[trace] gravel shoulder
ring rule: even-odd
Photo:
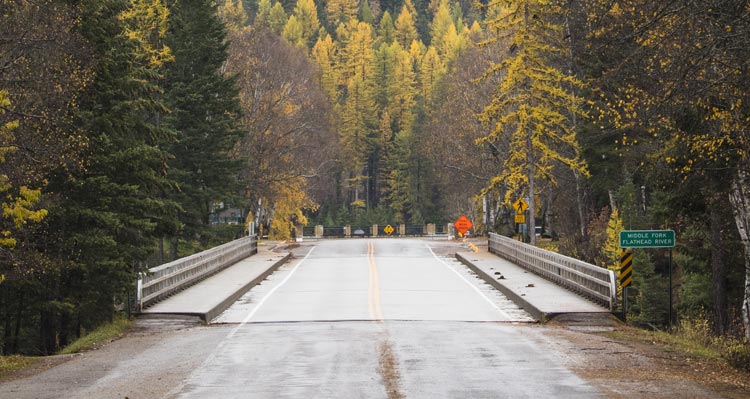
[[[0,398],[26,399],[67,398],[160,398],[167,397],[169,392],[183,382],[215,348],[228,331],[229,327],[206,327],[191,319],[142,319],[137,321],[136,326],[119,339],[87,352],[73,355],[53,356],[44,359],[33,366],[6,377],[0,383]]]
[[[596,387],[608,398],[746,398],[750,397],[750,374],[741,372],[718,360],[700,359],[669,348],[662,344],[651,341],[642,331],[617,323],[608,323],[596,325],[552,321],[534,333],[549,346],[565,366]]]

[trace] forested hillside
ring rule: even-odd
[[[0,185],[3,217],[0,226],[0,347],[3,353],[51,354],[77,336],[115,316],[128,302],[137,271],[242,234],[242,225],[214,224],[219,211],[238,209],[242,219],[263,224],[273,238],[289,239],[295,225],[324,224],[447,223],[463,213],[471,216],[479,232],[514,233],[512,201],[526,197],[530,206],[529,232],[541,225],[547,248],[612,269],[619,263],[618,232],[623,229],[673,229],[678,237],[674,253],[673,300],[680,320],[707,319],[715,335],[750,336],[750,128],[750,2],[739,0],[670,1],[640,0],[519,0],[515,1],[383,0],[1,0],[0,27]],[[668,251],[637,250],[630,320],[641,325],[668,326]]]

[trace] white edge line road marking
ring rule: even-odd
[[[515,320],[510,315],[501,309],[493,302],[478,288],[444,261],[435,254],[430,246],[426,244],[426,246],[435,259],[437,260],[462,280],[469,286],[487,302],[507,319],[511,321]]]
[[[279,288],[285,284],[299,267],[306,260],[316,247],[313,247],[294,267],[289,273],[284,280],[277,285],[266,294],[252,311],[247,315],[243,321],[225,336],[217,346],[201,364],[193,370],[189,377],[185,379],[168,393],[163,397],[168,398],[173,398],[177,396],[187,384],[196,374],[200,370],[213,361],[217,354],[225,345],[227,340],[231,339],[241,327],[248,323],[271,295]]]
[[[300,266],[304,263],[316,247],[313,247],[305,256],[305,257],[298,262],[285,278],[285,279],[273,288],[259,301],[257,305],[245,318],[241,323],[237,326],[227,335],[226,339],[232,338],[239,329],[249,322],[263,305],[269,298],[273,294],[289,280]]]

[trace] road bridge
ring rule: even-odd
[[[27,398],[153,397],[170,398],[298,398],[427,398],[512,397],[599,398],[601,389],[578,377],[555,352],[549,338],[536,321],[565,313],[610,315],[609,307],[562,288],[494,253],[499,247],[448,240],[405,238],[361,238],[310,241],[284,248],[248,239],[155,270],[139,281],[141,313],[162,326],[177,323],[173,330],[152,336],[136,334],[97,353],[79,358],[26,379],[0,384],[0,397]],[[569,266],[555,269],[537,259],[542,255],[516,248],[512,258],[530,268],[534,263],[561,278],[575,269]],[[206,328],[162,317],[199,317],[211,326]],[[202,269],[208,277],[199,282],[194,281]],[[234,249],[247,254],[238,261]],[[178,287],[185,280],[187,288]]]
[[[616,306],[616,289],[613,272],[493,234],[490,238],[489,245],[470,246],[460,243],[450,255],[469,267],[480,278],[528,312],[538,321],[545,321],[562,314],[609,314]],[[265,279],[290,257],[290,253],[283,250],[274,251],[275,246],[261,245],[256,256],[249,256],[235,263],[230,255],[229,265],[222,266],[218,272],[209,272],[209,276],[196,284],[188,279],[188,289],[183,289],[179,280],[174,293],[170,292],[153,305],[143,306],[141,315],[154,316],[170,314],[177,315],[194,315],[209,323],[250,289]],[[408,283],[432,278],[428,271],[421,275],[409,276],[404,274],[411,269],[403,267],[401,278]],[[437,249],[446,245],[436,245],[434,240],[407,240],[402,242],[416,247],[434,245]],[[338,244],[337,247],[362,247],[363,243]],[[370,245],[382,243],[384,239],[365,241]],[[246,241],[243,246],[258,245],[253,241]],[[399,257],[398,253],[386,256]],[[162,266],[151,270],[163,270]],[[331,245],[320,243],[327,248]],[[310,244],[313,249],[317,244]]]

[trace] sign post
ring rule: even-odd
[[[673,302],[672,249],[675,245],[675,232],[672,230],[624,230],[620,232],[620,247],[624,249],[633,248],[669,248],[669,309],[668,313],[669,317],[669,325],[672,326],[673,322]]]
[[[512,204],[513,207],[516,211],[515,220],[516,228],[519,233],[519,237],[521,241],[525,241],[522,236],[525,232],[526,218],[525,212],[526,212],[528,208],[528,203],[522,198],[520,198]]]
[[[627,321],[628,294],[629,287],[632,282],[632,265],[633,255],[632,250],[627,249],[623,249],[621,253],[620,267],[618,275],[620,286],[622,290],[623,304],[623,321]]]

